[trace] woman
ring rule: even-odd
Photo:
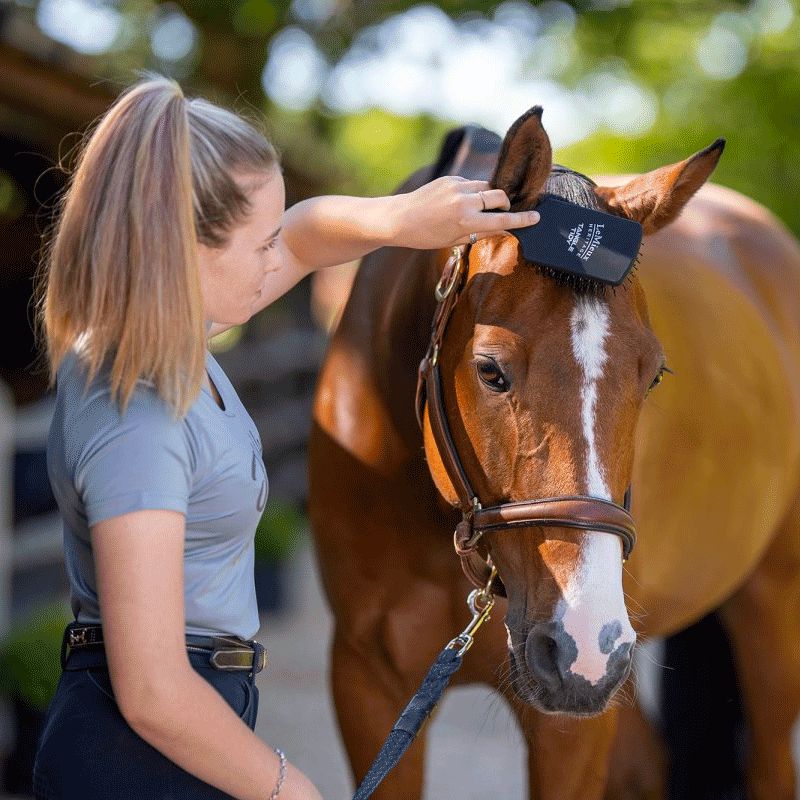
[[[47,260],[47,278],[41,313],[57,400],[48,445],[48,470],[64,521],[65,556],[75,620],[65,632],[62,675],[40,739],[33,777],[37,798],[237,798],[247,800],[319,798],[308,778],[254,734],[258,699],[255,677],[263,650],[252,638],[260,628],[253,583],[253,536],[267,492],[258,432],[205,344],[208,338],[232,325],[243,323],[316,269],[353,260],[382,245],[437,249],[539,220],[536,212],[483,214],[483,209],[509,209],[507,195],[483,182],[445,176],[409,194],[374,198],[331,196],[310,199],[284,211],[284,186],[275,150],[247,121],[202,99],[186,99],[177,84],[161,77],[140,82],[121,96],[89,136],[64,199]]]

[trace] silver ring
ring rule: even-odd
[[[481,198],[482,202],[482,211],[486,211],[486,206],[485,199],[483,196],[483,192],[479,191],[478,193]]]
[[[469,244],[473,246],[476,242],[478,237],[478,234],[473,232],[469,236]]]

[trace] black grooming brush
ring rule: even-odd
[[[623,282],[633,266],[640,248],[642,237],[642,226],[637,222],[581,206],[548,194],[542,198],[535,208],[540,214],[541,220],[535,225],[508,231],[519,240],[525,259],[538,265],[590,281],[617,286]]]

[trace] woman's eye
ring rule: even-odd
[[[265,251],[273,249],[277,243],[277,237],[271,240],[263,246],[258,249],[265,252]]]
[[[476,361],[476,368],[481,381],[491,389],[495,391],[506,391],[508,388],[508,382],[498,364],[490,359],[483,358]]]

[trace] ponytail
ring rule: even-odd
[[[66,354],[74,347],[87,365],[89,381],[109,362],[111,391],[123,413],[139,379],[148,380],[179,417],[185,414],[199,392],[205,369],[205,327],[197,259],[197,238],[213,246],[222,246],[228,232],[250,208],[245,194],[232,175],[264,173],[277,163],[277,153],[264,137],[239,116],[204,101],[188,100],[176,82],[158,76],[138,83],[124,93],[106,113],[84,145],[62,205],[45,263],[47,283],[40,309],[52,379]]]

